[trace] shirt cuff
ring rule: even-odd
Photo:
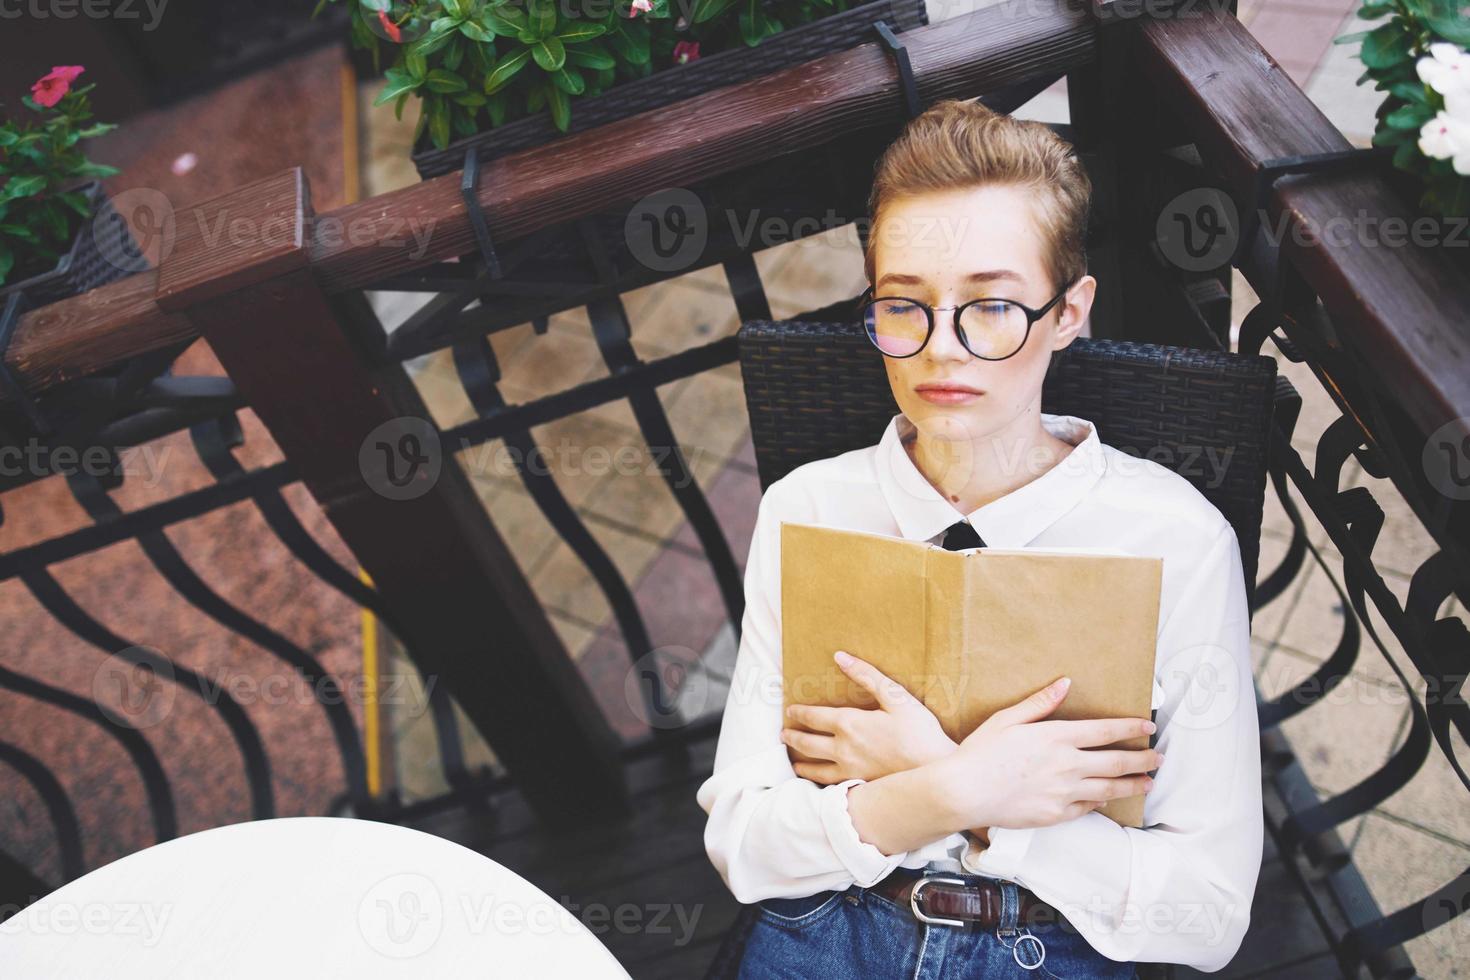
[[[834,852],[860,887],[871,887],[896,868],[907,857],[908,851],[886,856],[874,845],[861,840],[852,821],[848,808],[848,792],[851,787],[866,781],[854,778],[824,788],[819,807],[821,824]]]
[[[981,851],[973,841],[964,857],[963,866],[975,873],[1017,880],[1017,876],[1034,837],[1036,828],[1017,829],[991,828],[988,833],[991,844]]]

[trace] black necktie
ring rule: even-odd
[[[961,520],[948,528],[942,542],[942,549],[949,551],[957,551],[970,548],[986,547],[985,543],[974,529],[967,521]]]

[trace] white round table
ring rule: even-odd
[[[627,978],[628,974],[586,926],[550,897],[508,869],[467,848],[415,830],[365,820],[299,817],[241,823],[189,835],[134,853],[77,879],[0,923],[0,973],[8,980],[90,977],[128,978],[282,978],[523,977]]]

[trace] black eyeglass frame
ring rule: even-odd
[[[955,307],[934,307],[913,298],[901,296],[869,296],[874,291],[871,286],[864,290],[856,302],[855,311],[865,334],[873,345],[883,356],[902,359],[914,356],[921,352],[932,337],[936,323],[935,313],[939,310],[953,310],[956,335],[964,349],[975,357],[989,361],[1005,360],[1018,354],[1028,341],[1031,328],[1055,306],[1078,281],[1074,279],[1040,309],[1034,309],[1014,300],[997,297],[980,297]],[[983,302],[1003,302],[1019,308],[1027,318],[1027,328],[1022,340],[1015,350],[1002,357],[988,357],[977,353],[969,346],[960,322],[963,310],[972,305]],[[867,327],[864,312],[868,306],[879,300],[902,300],[925,310],[928,325],[925,338],[912,353],[901,355],[891,354],[883,350]]]

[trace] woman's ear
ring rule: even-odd
[[[1097,282],[1095,278],[1089,275],[1084,275],[1068,290],[1054,335],[1053,350],[1065,349],[1073,341],[1088,320],[1095,296]]]

